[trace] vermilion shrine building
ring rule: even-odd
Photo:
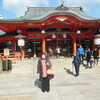
[[[9,48],[11,52],[21,51],[17,43],[18,38],[15,38],[15,36],[19,35],[18,30],[22,31],[19,33],[24,36],[25,36],[24,41],[25,39],[25,45],[22,50],[22,58],[26,57],[25,56],[25,52],[27,52],[28,48],[31,48],[32,50],[33,56],[35,52],[38,57],[41,52],[48,52],[48,48],[51,47],[53,50],[58,46],[63,49],[64,48],[68,49],[67,50],[67,54],[69,53],[71,54],[77,50],[77,46],[80,44],[82,45],[84,49],[89,48],[90,48],[92,51],[95,47],[93,39],[94,35],[98,34],[100,27],[100,19],[94,18],[87,15],[85,13],[82,9],[81,7],[68,7],[61,5],[62,6],[54,7],[28,7],[27,12],[26,10],[25,15],[15,19],[0,19],[0,30],[4,31],[6,34],[0,36],[0,48],[1,48],[0,52],[3,53],[3,49],[6,47],[8,47]]]

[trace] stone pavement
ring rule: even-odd
[[[84,69],[86,68],[81,65],[80,70],[80,75],[77,77],[74,76],[72,72],[71,58],[68,58],[64,59],[59,59],[55,61],[56,60],[51,60],[52,63],[56,72],[56,74],[54,78],[50,80],[51,86],[50,92],[46,93],[48,92],[43,93],[40,88],[41,86],[41,84],[39,80],[38,81],[38,76],[35,68],[33,68],[35,71],[27,73],[15,72],[15,70],[10,72],[4,72],[0,73],[0,100],[100,100],[100,62],[99,60],[99,64],[95,66],[94,65],[92,69]],[[23,61],[24,63],[22,65],[21,62],[18,62],[17,61],[15,65],[17,66],[17,63],[20,63],[21,65],[21,66],[25,66],[27,61],[27,63],[28,67],[30,63],[31,66],[31,61],[33,62],[33,59],[29,59],[31,60],[25,60]],[[60,68],[57,68],[58,64]],[[63,66],[60,65],[63,63]],[[34,61],[38,61],[36,60],[38,59],[34,60]],[[60,62],[58,61],[62,61],[62,63]],[[36,66],[36,62],[35,65],[33,66]]]

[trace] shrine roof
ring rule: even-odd
[[[16,21],[17,23],[17,21],[21,22],[30,21],[36,21],[34,22],[38,21],[36,22],[44,20],[52,16],[57,15],[69,15],[74,17],[80,20],[85,21],[100,21],[100,19],[89,16],[85,13],[84,12],[81,7],[67,7],[65,6],[61,7],[63,6],[60,6],[56,7],[28,7],[27,12],[26,10],[25,15],[19,18],[13,19],[0,19],[0,21]]]
[[[35,20],[39,20],[47,17],[51,15],[51,16],[54,15],[72,15],[73,17],[73,15],[80,18],[84,20],[94,20],[98,19],[90,16],[89,16],[83,12],[81,7],[65,7],[64,5],[64,8],[62,8],[59,6],[60,7],[55,8],[57,7],[29,7],[25,15],[25,16],[22,17],[22,19],[28,19],[33,20],[31,19]]]

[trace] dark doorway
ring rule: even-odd
[[[7,49],[7,43],[0,43],[0,53],[1,53],[5,52],[3,51],[6,47]]]
[[[47,50],[48,53],[48,49],[50,46],[54,53],[55,51],[55,50],[58,46],[61,50],[61,54],[63,57],[63,55],[67,56],[67,55],[71,54],[72,50],[71,49],[72,43],[70,39],[61,39],[55,40],[57,39],[50,39],[52,40],[47,40],[47,46],[46,44]]]

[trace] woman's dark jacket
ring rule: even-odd
[[[98,51],[93,51],[93,55],[94,59],[98,59],[99,53]]]
[[[42,61],[41,57],[38,61],[38,67],[37,65],[38,69],[37,67],[37,73],[41,74],[40,75],[40,79],[41,79],[43,74],[42,67],[41,59]],[[52,65],[49,59],[47,57],[46,59],[46,65],[47,69],[49,69],[53,66]]]
[[[80,61],[79,56],[74,56],[73,62],[75,66],[78,66],[76,67],[80,66]]]
[[[89,50],[86,55],[86,59],[88,63],[91,59],[91,52]]]

